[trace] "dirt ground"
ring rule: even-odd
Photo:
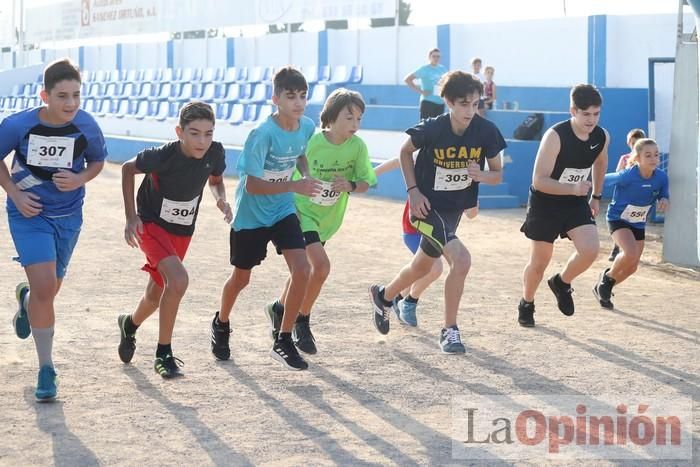
[[[467,350],[466,356],[443,356],[436,343],[442,316],[442,279],[426,292],[419,305],[419,328],[405,328],[392,321],[391,333],[382,337],[372,325],[367,286],[388,281],[410,257],[401,240],[401,203],[353,195],[343,228],[327,245],[333,269],[311,318],[320,353],[308,358],[311,370],[298,373],[285,371],[268,356],[270,346],[263,306],[276,298],[287,275],[284,261],[270,250],[268,258],[257,270],[233,311],[232,361],[216,363],[209,350],[210,321],[218,305],[221,286],[231,269],[228,263],[228,227],[206,192],[194,239],[185,262],[191,282],[179,312],[173,344],[175,355],[185,361],[185,378],[164,382],[152,369],[157,333],[157,318],[146,322],[138,332],[137,352],[131,365],[123,365],[117,356],[117,314],[133,311],[147,281],[141,253],[124,243],[119,166],[109,165],[88,187],[84,229],[57,304],[57,320],[54,356],[59,378],[59,398],[54,404],[36,404],[33,397],[37,369],[33,341],[16,339],[10,323],[16,309],[14,286],[25,277],[20,266],[9,259],[15,254],[3,209],[0,215],[0,303],[2,307],[0,325],[0,465],[41,465],[498,465],[507,461],[467,461],[452,458],[451,398],[461,395],[580,394],[651,394],[700,398],[699,272],[661,263],[661,228],[651,225],[643,264],[637,274],[616,290],[614,311],[601,310],[590,292],[596,278],[606,265],[611,242],[599,221],[602,249],[598,263],[574,282],[577,312],[567,319],[558,310],[545,283],[537,293],[537,327],[525,330],[516,324],[521,272],[528,256],[528,242],[518,231],[525,210],[484,211],[474,220],[464,220],[458,233],[474,257],[460,309],[459,324]],[[570,244],[558,243],[548,274],[558,270],[571,252]],[[617,461],[571,462],[583,465],[660,465],[655,461]],[[694,466],[700,458],[698,409],[694,409]],[[536,458],[519,465],[568,464]],[[227,190],[231,199],[236,181],[227,180]],[[675,461],[662,465],[693,465],[693,461]]]

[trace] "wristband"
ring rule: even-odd
[[[591,198],[596,200],[600,200],[602,199],[602,195],[597,195],[593,194],[592,193]]]
[[[352,181],[349,182],[351,186],[351,192],[354,192],[356,190],[357,186],[356,182]]]
[[[408,192],[413,189],[418,187],[416,186],[418,185],[414,185],[406,189],[406,192]]]

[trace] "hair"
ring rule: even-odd
[[[430,50],[429,49],[428,56],[429,58],[430,56],[431,55],[435,52],[440,53],[440,49],[438,48],[434,48]]]
[[[215,124],[215,115],[211,106],[205,102],[199,101],[192,101],[184,105],[181,109],[179,115],[179,125],[181,129],[185,129],[188,124],[196,120],[206,120]]]
[[[273,79],[273,91],[276,96],[280,96],[283,92],[288,91],[296,92],[297,91],[308,91],[308,84],[303,74],[298,70],[290,66],[286,66],[277,71]]]
[[[482,59],[478,57],[473,57],[475,58],[472,58],[471,62],[470,62],[472,66],[476,64],[477,63],[482,64]]]
[[[628,168],[639,164],[639,158],[640,154],[645,146],[650,145],[657,145],[656,140],[649,138],[644,138],[644,137],[637,140],[633,147],[631,154],[627,161],[627,166]]]
[[[628,145],[629,145],[632,140],[638,140],[646,137],[644,130],[639,128],[634,128],[636,129],[633,129],[628,132],[626,140]]]
[[[483,85],[479,79],[473,74],[458,70],[454,70],[447,73],[442,77],[438,85],[441,86],[441,97],[455,103],[456,100],[477,92],[479,96],[483,95]]]
[[[362,114],[365,110],[365,104],[360,93],[343,88],[338,88],[331,93],[326,100],[323,108],[320,114],[321,129],[329,128],[331,124],[337,120],[339,114],[344,107],[350,110],[353,106],[358,108]]]
[[[74,80],[81,84],[80,68],[68,58],[63,58],[54,61],[47,65],[43,74],[43,87],[48,92],[54,88],[58,82],[66,80]]]
[[[585,110],[592,106],[599,107],[602,105],[602,96],[595,86],[588,84],[578,84],[572,88],[570,95],[570,106],[581,110]]]

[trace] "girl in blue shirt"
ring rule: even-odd
[[[611,267],[605,270],[594,287],[593,292],[603,308],[613,309],[611,299],[613,286],[622,282],[637,270],[644,246],[646,218],[653,204],[657,202],[657,210],[664,211],[669,205],[668,178],[666,173],[658,169],[659,161],[659,153],[657,143],[652,139],[642,138],[635,143],[628,162],[628,168],[619,172],[606,174],[605,183],[614,185],[613,199],[608,207],[607,214],[608,225],[615,244],[620,246],[622,253],[616,257]]]

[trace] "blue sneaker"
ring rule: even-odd
[[[57,376],[54,368],[48,365],[46,365],[41,367],[38,376],[37,388],[35,394],[36,400],[39,402],[47,402],[52,401],[56,398],[57,392]]]
[[[461,342],[459,328],[455,325],[448,328],[442,328],[440,335],[439,344],[443,353],[452,354],[465,353],[466,351],[464,346]]]
[[[417,303],[413,302],[409,302],[404,299],[399,300],[393,300],[392,307],[398,318],[401,323],[409,326],[416,327],[417,325],[417,320],[416,313]]]
[[[13,325],[16,335],[21,339],[25,339],[30,336],[31,332],[27,309],[24,305],[24,300],[29,290],[29,284],[25,282],[20,282],[16,288],[16,297],[18,304],[18,310],[14,316],[13,321]]]

